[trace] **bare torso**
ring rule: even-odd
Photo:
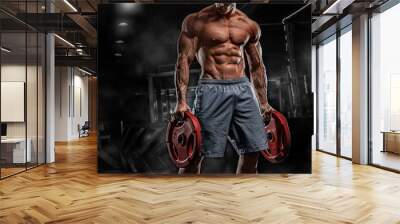
[[[196,41],[196,57],[202,68],[202,78],[211,79],[236,79],[244,76],[245,65],[244,52],[244,48],[247,43],[256,33],[254,22],[251,20],[243,13],[236,9],[232,14],[226,15],[219,14],[210,6],[197,13],[190,16],[188,25]]]
[[[178,56],[176,66],[175,78],[178,101],[176,112],[183,112],[189,110],[186,100],[187,98],[187,90],[189,82],[190,66],[196,57],[202,68],[201,78],[223,80],[238,79],[245,76],[245,57],[249,66],[249,73],[260,104],[261,110],[263,114],[269,113],[271,109],[267,99],[267,85],[266,72],[262,57],[262,49],[259,41],[261,33],[260,26],[235,7],[235,3],[216,3],[186,17],[182,24],[182,29],[178,41]]]

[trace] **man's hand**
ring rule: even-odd
[[[272,112],[275,109],[273,108],[267,103],[268,104],[261,105],[261,113],[263,117],[264,121],[265,124],[269,124],[270,120],[271,120]]]
[[[179,114],[180,115],[183,117],[184,117],[184,112],[189,111],[190,109],[186,102],[178,102],[175,109],[175,113]]]

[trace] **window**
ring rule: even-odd
[[[372,163],[376,165],[382,166],[393,169],[400,170],[400,102],[399,98],[400,94],[400,65],[398,57],[400,50],[400,29],[398,29],[398,23],[400,20],[400,4],[399,4],[379,14],[374,14],[371,20],[371,93],[370,101],[371,106],[370,114],[371,126],[370,135],[372,143],[371,154]]]
[[[340,55],[340,110],[340,155],[345,157],[352,158],[352,38],[351,25],[349,27],[343,30],[339,40],[340,50],[339,49]]]
[[[318,90],[318,138],[318,142],[317,149],[332,153],[336,153],[337,144],[336,137],[336,123],[336,88],[337,78],[336,65],[336,36],[333,36],[323,43],[319,45],[318,52]]]
[[[0,105],[1,117],[0,172],[0,178],[4,178],[11,175],[18,173],[45,163],[45,60],[46,56],[45,51],[45,35],[39,31],[18,20],[7,14],[0,12],[0,43],[1,50],[0,65],[0,88],[1,92]],[[44,4],[44,1],[21,2],[17,3],[21,11],[21,16],[23,16],[23,12],[32,13],[37,13],[41,12],[40,6]],[[13,2],[5,2],[1,1],[0,6],[6,6]]]
[[[317,96],[317,111],[318,117],[317,128],[317,149],[326,152],[350,159],[352,156],[352,26],[350,25],[341,30],[337,31],[336,34],[327,39],[318,45],[317,56],[317,68],[318,72],[317,83],[318,87]]]

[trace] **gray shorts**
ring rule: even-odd
[[[202,130],[202,141],[201,152],[206,157],[223,157],[225,152],[228,136],[234,141],[240,154],[250,153],[267,149],[267,137],[265,133],[263,119],[261,115],[257,99],[252,86],[247,77],[234,80],[219,80],[201,79],[196,91],[196,99],[194,105],[194,112],[200,121]]]

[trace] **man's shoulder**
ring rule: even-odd
[[[194,23],[198,16],[198,13],[192,13],[188,15],[184,18],[183,23],[183,25],[192,25],[190,24]]]
[[[236,13],[239,18],[244,21],[248,24],[250,29],[252,30],[250,31],[256,35],[260,32],[260,28],[259,24],[255,21],[253,20],[249,17],[242,11],[238,9],[237,9],[235,13]]]
[[[182,23],[182,31],[187,33],[188,34],[193,35],[195,32],[195,24],[198,19],[198,13],[192,13],[188,15],[184,18],[184,19]]]
[[[212,15],[212,12],[210,7],[207,7],[197,12],[192,13],[186,16],[185,19],[188,23],[192,23],[207,19],[209,17]]]
[[[208,19],[211,15],[211,13],[208,7],[196,12],[192,13],[186,16],[182,24],[182,27],[186,32],[194,34],[195,33],[199,31],[199,30],[202,26]]]
[[[213,5],[209,5],[211,6],[208,6],[202,9],[198,12],[197,13],[199,19],[203,19],[213,15],[215,14],[215,11]]]

